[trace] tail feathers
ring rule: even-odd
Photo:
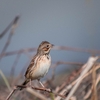
[[[22,85],[26,85],[29,81],[30,80],[25,80]]]
[[[29,81],[30,80],[25,80],[22,84],[22,85],[26,85]],[[20,88],[21,91],[23,88]]]

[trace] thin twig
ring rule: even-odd
[[[25,70],[27,67],[29,63],[29,61],[27,61],[24,66],[23,66],[21,71],[20,72],[20,73],[15,80],[14,79],[12,83],[15,84],[19,81],[17,80],[20,80],[23,76],[23,72],[24,74]]]
[[[33,86],[30,88],[37,90],[45,91],[49,93],[52,93],[59,96],[63,98],[64,98],[66,97],[62,95],[53,91],[49,89],[43,88],[33,87]],[[16,87],[27,88],[27,86],[20,85],[16,85],[18,86]]]
[[[16,54],[19,54],[27,52],[32,52],[38,50],[35,48],[28,48],[26,49],[22,49],[14,51],[12,51],[4,53],[1,54],[0,57],[3,56],[1,57],[14,55]]]
[[[12,66],[10,74],[12,75],[9,75],[13,78],[12,76],[14,76],[15,71],[15,67],[16,67],[18,62],[21,55],[19,53],[16,57],[16,58]]]
[[[66,88],[64,88],[65,89],[60,92],[62,94],[65,92],[69,91],[77,83],[78,79],[75,80],[76,80],[69,84]],[[93,72],[93,69],[92,69],[88,72],[82,77],[82,80]],[[88,91],[88,92],[84,98],[86,100],[89,96],[91,94],[92,88],[90,89],[90,91]],[[97,71],[98,69],[100,69],[100,64],[98,64],[96,65],[95,71]],[[96,85],[97,85],[100,79],[100,75],[98,75],[98,78],[97,78]],[[83,68],[84,66],[82,67]],[[57,91],[57,92],[59,92]],[[58,98],[58,97],[57,97]],[[60,97],[59,98],[60,98]],[[59,100],[59,99],[58,100]]]
[[[95,64],[92,69],[93,69],[92,75],[93,81],[93,91],[92,100],[99,100],[97,99],[97,95],[96,84],[96,72],[95,68],[96,70],[95,66]]]
[[[91,60],[92,59],[88,60],[88,62],[82,66],[83,71],[82,73],[79,78],[73,82],[69,85],[64,88],[60,93],[60,94],[64,95],[67,91],[68,93],[68,90],[72,88],[72,86],[76,84],[76,83],[80,84],[77,82],[81,82],[81,80],[82,80],[84,76],[86,74],[83,73],[84,71],[86,67],[87,69],[87,65],[89,65],[89,64]],[[58,95],[55,100],[60,100],[61,98],[62,97],[58,97]],[[69,96],[71,97],[73,94],[73,93]],[[71,99],[67,96],[69,99],[67,100]],[[83,76],[82,74],[83,74],[84,74]],[[96,58],[95,57],[95,59],[96,59]],[[93,61],[92,62],[93,64]],[[69,92],[69,94],[70,94],[70,93]]]
[[[82,78],[82,80],[93,72],[93,69],[90,70],[90,71],[85,74]],[[72,82],[69,86],[70,87],[74,86],[77,82],[78,80],[77,78],[76,80]],[[96,65],[95,71],[99,69],[100,67],[100,63],[97,67]]]
[[[100,50],[84,49],[80,48],[75,48],[63,46],[59,46],[57,47],[55,46],[54,50],[63,50],[68,51],[81,52],[92,54],[96,53],[94,54],[100,54]],[[24,49],[17,50],[15,51],[5,52],[0,55],[1,56],[7,56],[14,55],[19,53],[23,53],[27,51],[28,52],[32,52],[37,50],[37,48],[26,48]]]
[[[99,57],[90,57],[87,63],[87,67],[85,68],[81,74],[78,79],[78,81],[72,89],[65,100],[69,100],[76,90],[77,88],[80,84],[82,80],[82,78],[90,69],[98,58]]]
[[[64,88],[66,88],[64,87],[70,83],[70,82],[74,80],[76,76],[78,76],[81,72],[83,68],[84,67],[80,68],[79,69],[74,71],[69,75],[67,79],[61,86],[56,88],[56,92],[58,92],[62,90]]]
[[[2,38],[12,26],[13,23],[16,23],[19,18],[19,15],[17,15],[13,20],[2,33],[0,34],[0,38]]]
[[[87,100],[91,94],[93,89],[93,84],[87,93],[84,97],[84,100]],[[95,85],[97,86],[100,81],[100,74],[98,74],[97,77]]]
[[[2,55],[4,52],[5,54],[5,52],[9,45],[12,37],[14,33],[14,31],[17,26],[19,18],[19,16],[16,16],[13,22],[11,29],[11,31],[5,44],[2,51],[1,52],[0,57],[0,61],[3,56]]]
[[[38,92],[37,92],[31,88],[26,88],[27,91],[36,97],[40,99],[38,100],[42,99],[40,100],[47,100],[49,99],[42,94]]]
[[[67,86],[67,83],[65,88],[64,86],[64,89],[59,93],[63,95],[69,91],[72,87],[72,86],[76,84],[76,81],[78,81],[78,79],[76,80]],[[84,64],[81,69],[80,71],[86,67],[86,64]],[[58,97],[58,95],[55,100],[60,100],[61,98],[62,97]],[[73,85],[73,83],[74,83],[74,84]]]
[[[57,50],[64,50],[68,51],[81,52],[92,54],[100,54],[100,50],[95,50],[89,49],[77,48],[70,47],[62,46],[54,46],[54,49]]]
[[[7,87],[10,92],[11,88],[8,81],[2,71],[0,69],[0,73]]]
[[[50,93],[52,93],[59,96],[63,98],[64,98],[66,97],[62,95],[54,92],[49,89],[43,88],[33,87],[32,85],[31,89],[39,90],[44,91]],[[22,85],[17,85],[11,92],[7,97],[6,100],[9,100],[11,96],[12,96],[15,91],[16,90],[20,88],[30,88],[28,86]]]
[[[10,98],[17,89],[15,86],[14,88],[7,97],[6,100],[9,100]]]

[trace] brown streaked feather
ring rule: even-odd
[[[42,45],[47,44],[51,44],[47,41],[42,41],[38,48],[39,49]]]
[[[29,65],[25,74],[26,79],[29,75],[28,75],[34,65],[34,60],[35,62],[34,58],[35,60],[37,56],[36,54],[31,61]]]
[[[42,41],[40,45],[39,44],[39,48],[41,45],[47,44],[45,43],[50,44],[48,41]]]

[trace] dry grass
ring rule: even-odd
[[[63,100],[100,100],[100,78],[100,73],[99,75],[100,69],[100,62],[97,62],[97,59],[99,59],[99,56],[93,57],[91,55],[85,64],[83,64],[79,62],[69,62],[59,61],[54,63],[51,67],[53,69],[51,78],[46,80],[43,82],[46,88],[45,89],[40,87],[35,81],[34,84],[35,87],[23,86],[18,86],[24,88],[22,91],[19,91],[17,87],[15,85],[19,83],[20,83],[21,80],[23,80],[22,75],[24,69],[22,69],[22,70],[18,77],[14,77],[6,78],[7,77],[3,74],[2,70],[0,70],[1,82],[2,82],[0,85],[0,100],[9,100],[7,99],[14,100]],[[36,48],[28,48],[15,51],[12,51],[6,52],[6,50],[11,42],[12,34],[13,36],[16,27],[19,16],[16,16],[15,18],[10,24],[4,31],[0,36],[1,40],[8,30],[8,29],[11,30],[7,41],[5,44],[3,49],[0,55],[0,59],[1,59],[6,56],[16,55],[16,58],[11,69],[11,76],[13,76],[15,71],[15,68],[18,62],[21,55],[22,54],[26,54],[26,56],[28,52],[32,52],[36,50]],[[57,66],[62,64],[65,65],[73,64],[72,65],[82,66],[80,68],[76,69],[75,69],[69,73],[66,72],[62,74],[59,74],[59,76],[56,76],[55,73],[55,69],[57,69]],[[86,52],[92,54],[99,54],[100,52],[99,50],[90,50],[78,48],[74,48],[59,46],[55,46],[54,50],[66,50],[78,52]],[[50,89],[51,87],[52,91]]]

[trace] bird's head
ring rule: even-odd
[[[49,54],[49,53],[51,49],[54,45],[50,43],[47,41],[42,41],[38,48],[37,52],[43,54]]]

